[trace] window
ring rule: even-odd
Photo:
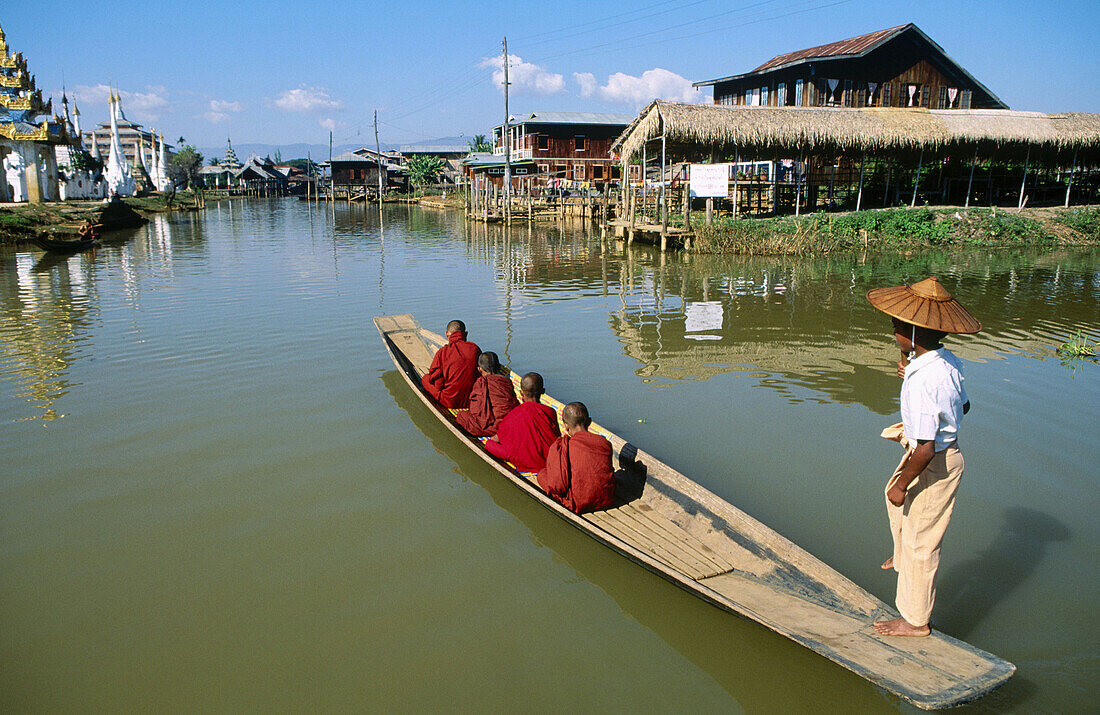
[[[595,180],[602,180],[604,177],[604,166],[601,164],[595,164],[592,168],[592,178]]]
[[[573,177],[574,180],[585,180],[585,164],[574,164]]]
[[[905,107],[919,107],[921,100],[920,91],[921,85],[912,83],[907,83],[902,85],[903,92],[902,99]]]
[[[804,83],[802,79],[797,79],[795,87],[795,97],[794,106],[803,106],[803,89]]]
[[[931,88],[927,86],[921,86],[920,91],[920,106],[926,108],[930,108],[931,94]]]
[[[585,151],[585,136],[574,136],[574,151]]]
[[[567,166],[564,164],[556,164],[554,167],[554,177],[557,178],[562,179],[566,178],[567,170]]]
[[[765,86],[760,89],[761,106],[768,106],[769,102],[770,94],[770,86]]]
[[[853,85],[852,81],[847,79],[843,81],[842,105],[846,107],[853,107]]]
[[[891,106],[891,84],[884,84],[881,89],[880,103],[882,107],[887,107]]]
[[[538,164],[538,169],[539,173],[545,174],[549,172],[549,165],[547,164]]]
[[[549,139],[548,135],[541,134],[537,136],[537,148],[540,150],[549,150]]]
[[[961,96],[959,106],[962,109],[971,109],[971,101],[972,95],[971,90],[961,90]]]
[[[779,82],[777,88],[776,102],[777,106],[787,106],[787,99],[786,84],[782,82]]]

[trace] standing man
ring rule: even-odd
[[[881,567],[898,572],[896,606],[902,618],[874,623],[875,631],[886,636],[927,636],[934,598],[941,543],[952,513],[956,493],[965,465],[958,443],[959,424],[969,408],[960,361],[939,342],[948,333],[977,333],[982,325],[948,293],[934,276],[911,285],[870,290],[866,296],[873,306],[892,317],[894,337],[905,359],[898,362],[898,373],[903,379],[901,391],[901,414],[907,451],[887,485],[886,497],[893,542],[893,554]]]

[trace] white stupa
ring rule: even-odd
[[[111,130],[109,150],[105,171],[108,190],[108,195],[131,196],[135,193],[135,183],[132,170],[119,142],[117,112],[119,111],[120,99],[117,94],[112,93],[110,101],[110,112]]]
[[[170,180],[168,177],[166,157],[163,139],[163,135],[157,136],[157,175],[153,180],[159,190],[164,191],[170,187]]]

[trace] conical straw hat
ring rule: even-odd
[[[939,282],[937,278],[931,277],[913,284],[895,287],[879,288],[868,291],[867,298],[874,307],[889,315],[914,325],[946,333],[968,334],[980,331],[982,326]]]

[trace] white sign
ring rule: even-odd
[[[685,307],[685,332],[692,332],[716,330],[721,330],[724,316],[723,305],[720,301],[709,301],[707,302],[695,302],[687,303]]]
[[[689,172],[690,194],[696,197],[728,197],[730,164],[726,163],[720,164],[691,164]]]

